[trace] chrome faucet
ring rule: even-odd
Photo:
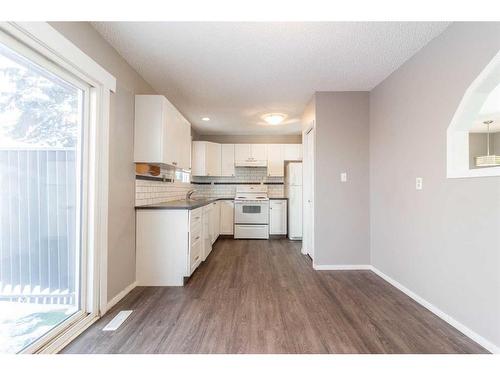
[[[188,191],[186,195],[186,200],[190,200],[193,193],[197,192],[196,191],[195,189],[192,189]]]

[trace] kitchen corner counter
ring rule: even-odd
[[[191,210],[205,206],[219,200],[233,200],[233,198],[203,198],[198,199],[192,199],[188,200],[184,199],[166,202],[147,205],[139,206],[134,207],[137,210],[151,209],[174,210]]]

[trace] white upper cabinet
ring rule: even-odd
[[[268,176],[277,176],[279,177],[284,176],[284,145],[278,144],[269,144],[267,150],[267,157],[268,163],[267,172]]]
[[[235,161],[246,161],[251,159],[252,152],[251,151],[251,145],[249,144],[236,144],[234,145],[235,153]]]
[[[178,167],[187,170],[191,170],[191,155],[192,157],[191,148],[192,143],[191,140],[191,125],[186,119],[182,117],[180,123],[181,132],[180,143],[183,146],[177,151],[179,156],[179,163]]]
[[[221,145],[216,143],[211,142],[207,142],[207,146],[208,154],[207,152],[208,166],[208,174],[206,175],[213,176],[221,176]]]
[[[254,161],[263,161],[267,160],[267,144],[235,144],[235,162]]]
[[[164,96],[158,95],[135,95],[135,102],[134,152],[134,162],[166,164],[188,170],[191,168],[191,127],[189,123],[180,113]]]
[[[235,145],[231,144],[221,144],[221,176],[235,176]]]
[[[203,141],[192,141],[192,176],[221,176],[221,145],[216,143]]]
[[[252,144],[251,147],[251,155],[254,161],[255,160],[263,160],[263,161],[267,160],[267,145],[265,144]]]
[[[302,159],[302,144],[285,144],[283,145],[284,151],[284,160],[291,161],[303,160]]]

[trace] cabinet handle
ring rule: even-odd
[[[197,261],[199,258],[199,256],[196,256],[194,260]]]
[[[197,236],[195,239],[195,241],[199,239],[200,237],[201,236]]]

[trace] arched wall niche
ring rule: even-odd
[[[495,119],[492,125],[494,133],[500,148],[500,106],[500,51],[472,83],[466,91],[447,130],[447,178],[483,177],[488,176],[500,176],[500,166],[478,167],[472,165],[471,161],[476,155],[472,155],[469,142],[472,134],[486,134],[486,124],[483,131],[477,130],[484,120]],[[492,106],[496,107],[494,111],[490,110]],[[488,142],[484,141],[485,149]],[[495,152],[495,148],[491,152]]]

